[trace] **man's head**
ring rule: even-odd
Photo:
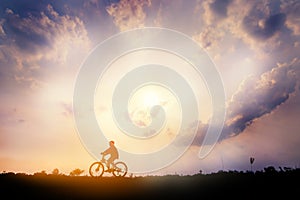
[[[115,145],[114,144],[114,141],[110,141],[109,144],[111,146]]]

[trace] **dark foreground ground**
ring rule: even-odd
[[[159,176],[137,177],[132,178],[128,177],[120,178],[109,177],[95,178],[84,176],[74,177],[62,175],[31,175],[8,173],[0,174],[0,189],[1,195],[0,199],[168,199],[172,198],[181,199],[204,199],[211,198],[246,199],[277,198],[290,199],[299,198],[300,190],[300,169],[285,171],[251,172],[221,172],[209,174],[200,174],[189,176],[181,176],[175,175]]]

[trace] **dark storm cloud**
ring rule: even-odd
[[[217,0],[213,1],[210,5],[210,9],[212,10],[214,14],[218,15],[218,16],[223,18],[227,16],[227,9],[229,5],[232,1],[233,0]]]
[[[251,16],[246,16],[243,20],[243,26],[246,31],[251,35],[256,38],[261,39],[267,39],[271,37],[278,31],[283,28],[284,24],[286,20],[286,14],[282,13],[277,13],[279,14],[272,15],[268,17],[265,19],[256,19],[255,17]]]

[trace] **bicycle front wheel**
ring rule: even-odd
[[[95,162],[90,166],[89,170],[89,174],[93,177],[101,177],[103,175],[104,171],[104,165],[100,162]]]
[[[124,177],[127,173],[128,168],[126,164],[123,162],[117,162],[113,165],[115,165],[113,172],[113,175],[116,177]]]

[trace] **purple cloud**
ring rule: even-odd
[[[214,0],[209,6],[210,8],[214,13],[215,14],[220,17],[223,18],[227,16],[227,9],[229,5],[232,1],[233,0]]]
[[[279,14],[272,15],[264,19],[256,19],[255,17],[251,16],[246,16],[243,20],[243,26],[246,31],[251,35],[256,38],[261,39],[267,39],[271,37],[278,31],[285,26],[284,25],[284,24],[286,20],[286,14],[282,13],[277,13]]]
[[[270,71],[266,72],[259,77],[250,77],[241,84],[239,89],[233,96],[227,105],[227,114],[225,124],[221,135],[219,141],[235,136],[241,133],[257,119],[267,114],[271,113],[282,104],[287,101],[290,97],[297,89],[298,80],[296,76],[300,76],[300,72],[296,69],[300,67],[300,61],[297,58],[290,63],[280,64]],[[193,127],[198,126],[198,132],[196,137],[194,140],[193,145],[201,145],[208,128],[208,125],[200,122],[196,122],[190,125]],[[212,123],[211,126],[215,126]]]
[[[227,118],[223,133],[223,137],[227,137],[232,135],[236,135],[240,133],[255,120],[266,114],[270,113],[279,106],[283,103],[287,101],[292,93],[295,92],[297,84],[297,72],[296,70],[299,65],[299,60],[295,59],[289,64],[285,63],[274,68],[270,71],[266,72],[257,78],[253,77],[250,77],[244,81],[237,92],[233,96],[228,104],[227,111]]]

